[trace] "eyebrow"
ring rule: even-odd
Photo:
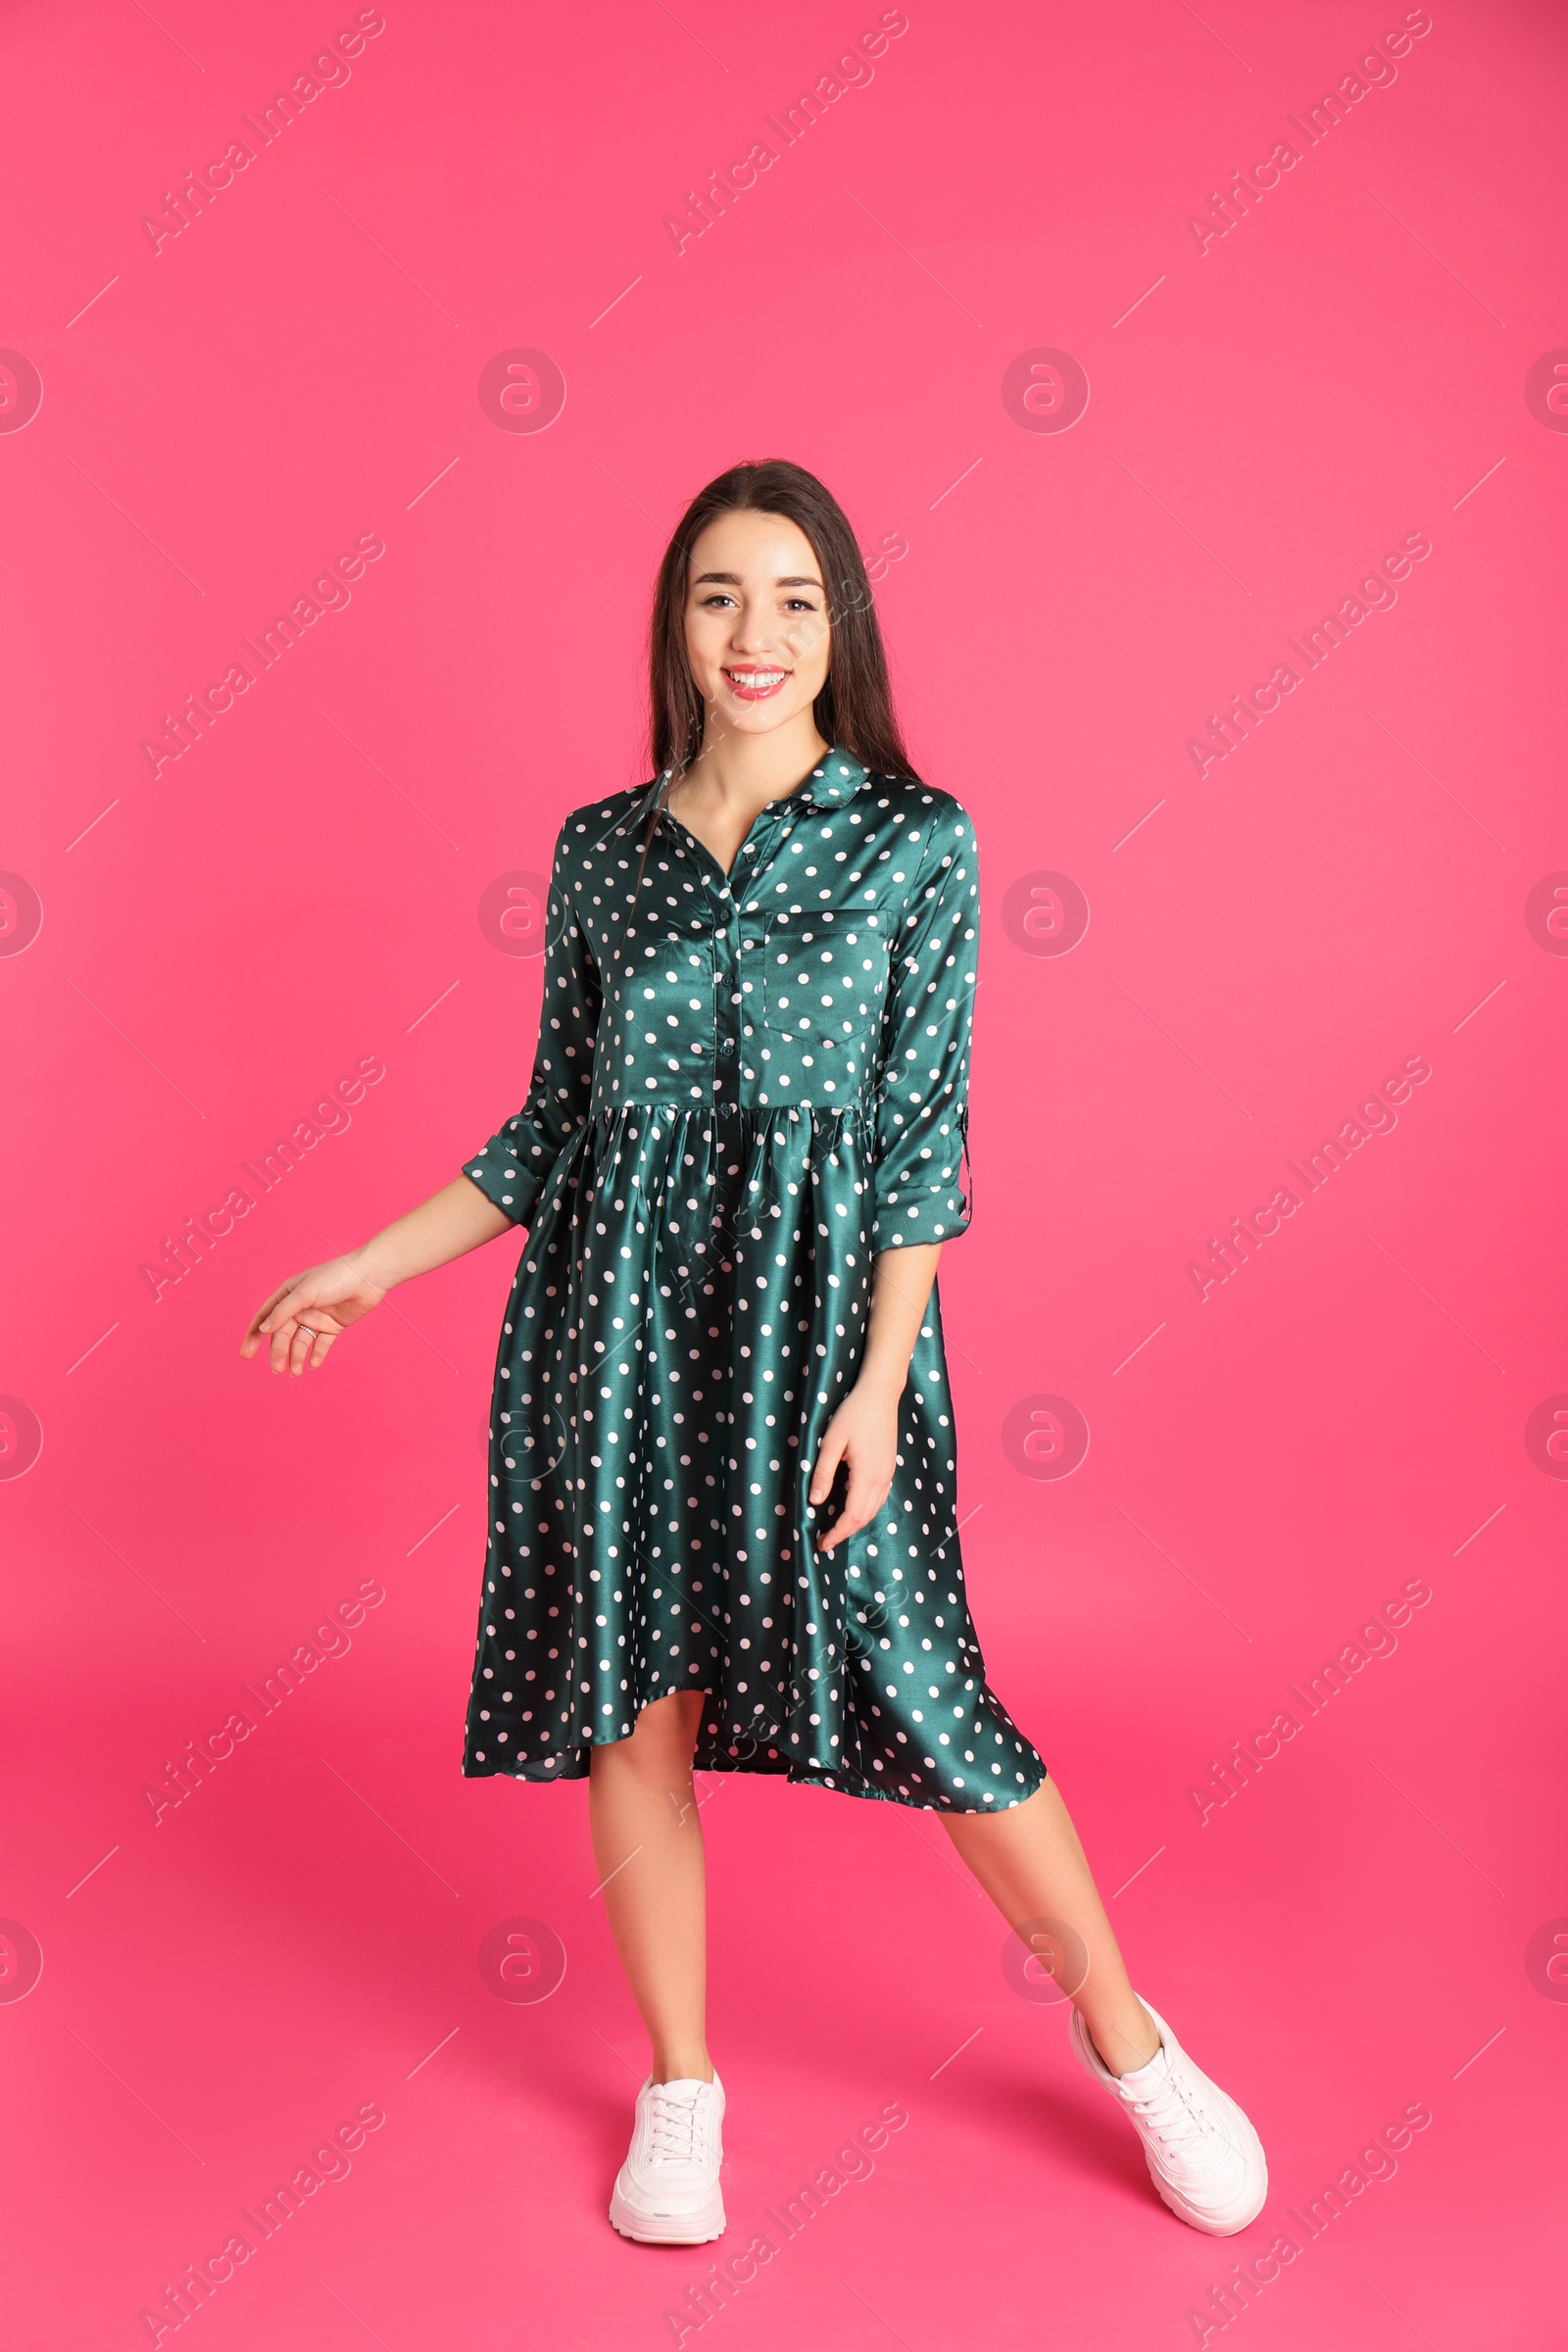
[[[739,575],[730,572],[712,571],[697,576],[694,585],[712,583],[739,586],[743,584]],[[815,589],[822,594],[821,583],[814,578],[794,575],[777,577],[773,585],[780,587],[807,587]]]

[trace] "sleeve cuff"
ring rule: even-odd
[[[462,1172],[514,1222],[525,1226],[530,1223],[544,1185],[546,1170],[525,1168],[510,1151],[492,1140],[475,1158],[464,1164]]]
[[[952,1239],[965,1230],[970,1222],[970,1201],[958,1189],[910,1187],[879,1198],[872,1220],[870,1240],[873,1250],[930,1244]]]

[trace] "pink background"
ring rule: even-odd
[[[765,11],[400,6],[299,120],[157,252],[141,224],[356,13],[106,1],[10,10],[3,43],[10,267],[0,343],[32,365],[0,379],[8,698],[0,938],[10,1132],[0,1442],[12,1791],[0,1952],[13,2341],[91,2351],[151,2340],[141,2315],[366,2103],[386,2121],[201,2313],[206,2347],[656,2346],[708,2259],[621,2244],[603,2214],[645,2052],[593,1889],[583,1791],[459,1777],[483,1532],[481,1429],[511,1245],[410,1288],[303,1385],[238,1361],[245,1318],[270,1286],[441,1185],[522,1099],[541,973],[478,916],[499,877],[542,872],[566,808],[642,776],[641,634],[662,541],[692,491],[736,458],[786,454],[822,473],[884,566],[878,592],[915,758],[978,821],[986,922],[973,1089],[975,1225],[944,1263],[971,1595],[993,1678],[1074,1807],[1141,1987],[1259,2122],[1274,2183],[1265,2220],[1231,2245],[1186,2232],[1152,2200],[1133,2137],[1070,2061],[1062,2015],[1008,1984],[1001,1926],[918,1815],[752,1781],[710,1784],[714,2049],[730,2094],[727,2258],[891,2100],[909,2123],[689,2344],[1143,2347],[1199,2340],[1188,2315],[1413,2101],[1433,2122],[1233,2323],[1258,2347],[1561,2344],[1548,2191],[1568,1930],[1553,1767],[1566,1467],[1526,1425],[1568,1388],[1560,1301],[1564,945],[1528,900],[1568,862],[1559,761],[1563,424],[1544,391],[1559,345],[1566,29],[1550,6],[1455,0],[1315,146],[1290,128],[1404,13],[1352,5],[964,9],[918,0],[862,81],[680,252],[662,222],[882,17],[873,0]],[[351,594],[156,778],[139,745],[365,533],[385,543]],[[156,1826],[142,1790],[365,1581],[385,1591],[351,1640]],[[1187,1268],[1410,1056],[1432,1075],[1228,1280],[1200,1297]],[[1227,758],[1198,766],[1186,745],[1411,533],[1432,551]],[[385,1068],[340,1127],[155,1299],[143,1268],[362,1059]],[[1432,1598],[1236,1795],[1201,1819],[1190,1790],[1414,1578]],[[567,391],[547,432],[503,430],[475,387],[514,348],[547,354]],[[548,2000],[505,2000],[478,1948],[514,1918],[541,1922],[567,1961]],[[1002,391],[1045,348],[1087,371],[1088,411],[1054,433]],[[1201,251],[1187,217],[1289,137],[1302,158]],[[1084,1416],[1088,1455],[1071,1459],[1004,1437],[1046,1396]],[[1043,873],[1084,894],[1088,932],[1060,946]]]

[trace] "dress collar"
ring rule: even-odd
[[[834,746],[810,774],[796,797],[807,798],[819,805],[838,806],[848,801],[867,780],[867,769],[842,747]]]
[[[850,800],[868,780],[868,770],[843,747],[833,746],[796,792],[786,798],[822,806],[840,806]],[[672,771],[667,770],[651,781],[637,803],[633,817],[642,818],[656,802]]]

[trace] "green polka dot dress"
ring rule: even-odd
[[[901,1398],[898,1465],[889,1498],[868,1527],[827,1555],[811,1540],[842,1504],[844,1476],[820,1513],[806,1497],[826,1422],[858,1378],[876,1252],[963,1232],[969,1051],[978,941],[978,884],[973,825],[956,799],[910,778],[874,774],[836,748],[797,790],[763,808],[729,872],[662,805],[664,777],[574,810],[554,851],[538,1051],[526,1102],[464,1171],[527,1233],[497,1350],[487,1555],[463,1769],[469,1777],[583,1778],[593,1745],[628,1737],[643,1706],[677,1690],[704,1692],[697,1768],[761,1772],[923,1808],[975,1811],[1015,1805],[1045,1780],[1045,1764],[990,1690],[965,1598],[956,1505],[956,1429],[935,1288]]]

